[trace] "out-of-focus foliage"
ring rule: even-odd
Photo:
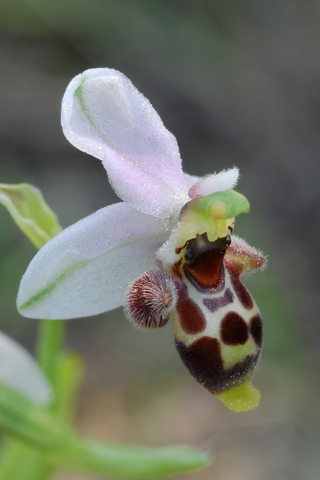
[[[100,162],[73,149],[64,138],[59,123],[61,98],[70,79],[87,68],[107,66],[123,71],[153,104],[167,127],[177,137],[186,171],[197,175],[238,165],[242,176],[237,189],[250,200],[251,213],[237,220],[236,233],[269,255],[268,270],[248,279],[248,286],[260,307],[265,326],[263,355],[255,381],[263,393],[259,410],[238,419],[224,411],[217,401],[192,382],[179,363],[169,325],[163,331],[146,336],[132,331],[121,310],[105,315],[68,324],[70,346],[79,350],[88,358],[88,371],[79,418],[80,428],[117,440],[158,443],[181,440],[214,449],[216,463],[212,468],[194,477],[198,479],[259,478],[313,479],[319,476],[319,442],[318,383],[320,327],[317,314],[319,309],[318,250],[312,246],[318,236],[317,209],[319,204],[320,100],[320,45],[319,4],[311,0],[244,1],[182,0],[168,1],[132,0],[10,0],[0,7],[0,61],[2,65],[0,100],[2,105],[0,183],[28,182],[39,186],[65,226],[115,200]],[[13,303],[19,280],[34,252],[13,227],[7,214],[0,212],[0,295],[3,329],[24,337],[26,345],[31,345],[35,323],[18,317]]]
[[[8,211],[16,224],[37,248],[39,249],[49,240],[61,230],[57,217],[46,203],[39,189],[27,184],[10,185],[4,184],[0,184],[0,202]]]

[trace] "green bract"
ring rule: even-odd
[[[26,183],[12,185],[0,184],[0,202],[10,213],[14,221],[35,246],[39,249],[49,240],[62,230],[62,229],[55,214],[46,203],[40,191],[36,188]]]

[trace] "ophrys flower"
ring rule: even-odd
[[[218,273],[224,268],[223,258],[229,245],[235,215],[248,210],[249,206],[246,199],[232,190],[238,178],[238,168],[232,169],[200,179],[183,173],[179,151],[175,137],[165,128],[160,118],[148,101],[123,74],[111,69],[93,69],[75,77],[67,88],[62,105],[62,124],[65,135],[71,143],[80,149],[100,159],[107,171],[110,182],[122,202],[104,208],[66,229],[45,245],[31,262],[21,282],[18,298],[19,311],[24,315],[35,318],[63,319],[93,315],[118,307],[125,302],[125,293],[130,283],[128,311],[133,316],[134,301],[130,295],[139,286],[141,294],[133,298],[143,298],[144,292],[151,285],[158,311],[162,302],[170,315],[185,293],[181,284],[192,290],[182,272],[178,273],[185,261],[191,262],[206,250],[220,249],[219,258]],[[239,270],[239,274],[262,265],[261,255],[251,249],[251,267],[245,266]],[[245,326],[250,344],[245,355],[253,355],[257,349],[248,326],[251,318],[247,317]],[[239,258],[248,254],[240,241],[241,249],[233,248],[233,266],[242,264]],[[238,377],[239,382],[248,379],[253,369],[250,363],[247,376]],[[188,265],[193,277],[197,277],[194,267]],[[217,294],[218,290],[211,286],[211,294]],[[223,369],[223,352],[219,352],[221,363]],[[215,328],[209,335],[220,335]],[[143,319],[144,307],[138,306]],[[193,302],[205,301],[194,297]],[[193,259],[186,260],[191,251]],[[144,277],[144,272],[155,272]],[[159,286],[155,291],[153,282]],[[234,287],[230,294],[235,295]]]
[[[140,273],[154,267],[156,250],[167,240],[183,206],[191,199],[188,192],[190,187],[194,198],[202,188],[206,194],[234,187],[238,176],[238,170],[234,169],[209,178],[202,183],[197,183],[198,179],[183,173],[176,139],[164,126],[160,118],[149,102],[122,73],[109,69],[93,69],[80,74],[72,80],[67,89],[62,102],[62,124],[65,135],[73,145],[100,159],[107,171],[109,180],[122,202],[101,209],[66,229],[43,247],[30,264],[22,280],[18,296],[18,308],[23,315],[34,318],[61,319],[94,315],[123,305],[125,291],[130,281]]]

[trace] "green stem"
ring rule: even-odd
[[[185,473],[203,468],[207,466],[211,463],[209,457],[206,453],[198,451],[186,446],[175,446],[156,448],[114,444],[88,439],[78,439],[63,452],[62,451],[53,453],[52,461],[59,467],[67,470],[85,473],[99,477],[110,477],[123,480],[141,480],[162,479],[169,476]]]
[[[0,476],[0,480],[48,480],[54,472],[54,467],[42,453],[42,452],[26,443],[13,440],[9,437],[4,440],[2,444]]]
[[[26,442],[22,435],[22,442],[17,441],[16,437],[8,438],[4,446],[0,459],[1,470],[0,473],[0,480],[10,480],[14,478],[16,480],[47,480],[56,469],[43,453],[42,449],[39,449],[30,442]],[[61,368],[61,354],[64,338],[64,323],[60,320],[54,321],[44,320],[40,322],[39,331],[38,348],[37,355],[38,361],[43,371],[52,385],[54,392],[55,400],[52,406],[54,411],[61,409],[60,405],[61,392],[59,375]],[[68,387],[64,396],[68,395]],[[59,394],[56,392],[59,388]],[[8,432],[10,435],[10,428]]]
[[[58,361],[61,352],[64,340],[64,322],[61,320],[42,320],[40,326],[38,342],[38,348],[37,355],[38,361],[43,371],[46,375],[48,379],[55,388],[57,377]]]
[[[137,480],[163,478],[169,475],[186,472],[207,466],[210,462],[208,455],[185,446],[180,446],[161,448],[153,448],[112,444],[79,437],[61,421],[45,409],[34,404],[5,385],[0,387],[0,429],[18,440],[36,448],[47,462],[45,464],[50,472],[50,466],[54,469],[65,468],[98,476]]]

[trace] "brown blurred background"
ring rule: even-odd
[[[269,255],[269,269],[250,278],[247,284],[259,305],[264,319],[265,343],[263,355],[253,383],[263,391],[261,405],[253,412],[235,414],[195,383],[183,366],[175,350],[170,325],[149,335],[135,332],[125,319],[121,309],[93,318],[70,321],[67,325],[67,346],[84,356],[87,366],[76,419],[80,431],[103,439],[151,445],[184,443],[207,449],[213,453],[216,461],[209,469],[189,476],[190,480],[270,480],[312,480],[320,478],[319,349],[320,334],[319,307],[319,249],[320,93],[320,3],[314,0],[211,1],[207,0],[3,0],[0,17],[0,65],[1,144],[0,183],[29,182],[39,187],[65,227],[101,207],[116,201],[100,162],[74,149],[63,136],[60,125],[60,102],[66,86],[73,76],[88,68],[108,66],[124,72],[152,103],[167,127],[177,137],[186,172],[199,175],[238,165],[242,174],[238,188],[251,202],[251,214],[238,219],[235,232]],[[14,225],[5,210],[0,210],[0,280],[1,328],[33,351],[38,322],[20,317],[15,310],[15,298],[20,278],[35,251]],[[56,480],[84,480],[89,478],[65,473],[57,475]]]

